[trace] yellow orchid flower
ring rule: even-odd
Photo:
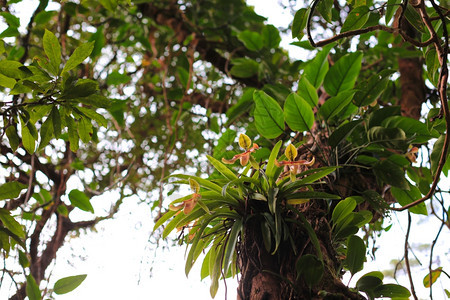
[[[299,160],[295,161],[296,156],[297,158],[298,153],[296,148],[294,145],[290,144],[291,145],[288,145],[285,151],[285,155],[288,160],[286,161],[280,161],[275,160],[275,164],[277,167],[281,167],[288,166],[290,171],[289,170],[291,181],[295,181],[296,177],[297,172],[298,173],[300,166],[312,166],[315,162],[315,158],[313,157],[310,161],[304,160]]]
[[[231,164],[235,163],[238,159],[240,160],[240,164],[243,166],[247,165],[247,164],[251,158],[251,153],[256,151],[260,147],[255,143],[254,142],[252,147],[251,144],[251,140],[248,136],[244,134],[240,134],[239,139],[239,144],[242,149],[246,150],[242,153],[235,155],[232,159],[228,159],[222,158],[222,162],[226,164]]]

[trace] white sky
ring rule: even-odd
[[[188,278],[184,275],[184,247],[171,248],[169,252],[160,248],[156,250],[148,241],[153,225],[149,207],[142,204],[138,206],[133,199],[127,199],[115,219],[101,223],[97,228],[98,233],[88,233],[79,238],[73,239],[58,252],[57,259],[52,272],[51,287],[57,279],[71,275],[88,274],[87,279],[75,291],[65,295],[55,295],[57,300],[89,300],[106,299],[113,300],[132,299],[136,300],[153,299],[165,299],[169,300],[188,299],[210,300],[209,283],[200,281],[200,272],[201,260],[199,260]],[[401,259],[403,255],[404,235],[405,229],[398,225],[397,217],[393,215],[392,221],[395,226],[378,241],[377,245],[381,247],[377,253],[377,261],[365,264],[364,272],[358,273],[352,281],[351,287],[362,274],[373,270],[381,271],[392,268],[388,263],[393,259]],[[276,0],[249,0],[248,3],[255,6],[256,12],[269,18],[268,22],[277,26],[286,27],[292,19],[291,15],[281,9]],[[428,223],[423,223],[418,216],[413,215],[412,237],[409,241],[413,244],[430,244],[436,233],[437,228]],[[421,299],[428,299],[428,290],[422,288],[422,280],[427,271],[428,261],[427,253],[415,252],[424,265],[418,272],[415,281],[416,288]],[[443,242],[450,239],[449,231],[444,228],[440,238],[440,253],[444,249],[445,256],[439,258],[445,270],[449,271],[449,247]],[[37,4],[37,0],[25,0],[19,10],[22,24],[27,24],[30,13],[29,8]],[[236,280],[227,280],[228,290],[228,299],[236,299]],[[439,294],[442,288],[442,281],[437,283],[434,291],[435,299],[444,299],[444,295]],[[222,281],[216,299],[225,299],[225,289]],[[92,200],[95,208],[99,209],[103,206],[101,197]],[[400,283],[409,289],[409,283],[405,276],[400,276]],[[6,298],[5,284],[0,290],[0,299]],[[401,224],[406,224],[406,213],[400,213]],[[292,41],[289,36],[281,43],[286,47]],[[152,260],[155,260],[151,277],[149,271]],[[296,47],[289,47],[289,52],[298,51]],[[446,278],[445,285],[449,289],[450,283]],[[5,29],[0,23],[0,30]]]

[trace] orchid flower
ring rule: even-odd
[[[239,144],[242,149],[246,150],[242,153],[236,155],[231,159],[227,160],[229,159],[222,158],[222,162],[226,164],[232,164],[239,159],[240,160],[240,164],[243,166],[247,165],[249,161],[249,159],[254,167],[258,166],[259,165],[255,162],[253,157],[251,157],[251,153],[256,151],[260,147],[255,143],[253,143],[253,146],[251,146],[252,142],[250,138],[246,135],[244,134],[240,134],[239,139]]]
[[[183,213],[187,215],[191,212],[201,197],[199,193],[200,187],[197,181],[191,178],[189,178],[189,183],[191,188],[194,192],[191,198],[182,202],[181,204],[177,205],[169,204],[169,209],[173,211],[177,211],[183,208]]]
[[[419,149],[418,147],[414,147],[410,146],[407,153],[406,152],[406,157],[409,161],[413,163],[417,162],[416,160],[417,156],[416,153],[418,153]]]
[[[296,147],[294,145],[290,144],[291,145],[288,145],[285,151],[285,155],[288,160],[287,161],[283,161],[277,162],[279,161],[275,160],[275,164],[277,167],[288,166],[290,171],[290,177],[291,181],[295,181],[296,177],[297,172],[298,173],[300,165],[301,166],[312,166],[315,162],[315,158],[313,157],[311,161],[304,160],[300,160],[296,161],[295,160],[298,154]]]

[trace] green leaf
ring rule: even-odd
[[[118,4],[118,0],[99,0],[100,4],[104,7],[109,11],[113,13],[116,9]]]
[[[297,277],[302,276],[307,285],[310,287],[320,282],[323,276],[324,268],[323,263],[315,255],[307,254],[301,257],[297,262],[296,265]]]
[[[277,168],[275,164],[275,160],[277,159],[279,151],[282,145],[282,141],[281,140],[277,142],[277,143],[273,148],[269,157],[268,162],[266,168],[266,174],[269,179],[270,183],[271,182],[275,179],[276,170]]]
[[[126,74],[121,73],[117,71],[114,71],[110,73],[107,78],[107,84],[110,85],[114,85],[127,84],[131,79],[131,77]]]
[[[351,272],[352,276],[359,271],[362,270],[363,266],[366,256],[365,257],[366,248],[364,242],[359,236],[353,235],[348,238],[347,247],[347,257],[346,255],[345,263],[350,272]]]
[[[300,40],[304,35],[303,30],[305,29],[307,22],[308,17],[310,12],[310,8],[306,9],[307,8],[302,8],[297,11],[294,17],[291,29],[292,37],[292,39],[297,38]]]
[[[104,26],[99,26],[101,27],[98,27],[96,32],[90,37],[89,42],[94,42],[94,47],[90,55],[93,59],[94,58],[100,55],[105,45],[105,37],[103,32]]]
[[[320,0],[317,6],[317,9],[324,19],[329,23],[331,23],[332,19],[333,0]]]
[[[329,95],[334,96],[338,95],[340,92],[352,89],[353,88],[360,71],[363,54],[362,52],[356,52],[354,53],[350,53],[343,56],[332,66],[326,75],[324,81],[324,86],[325,90]]]
[[[412,26],[420,32],[422,33],[426,33],[427,32],[421,17],[419,13],[412,5],[408,3],[404,15],[405,17]]]
[[[349,197],[339,202],[334,209],[332,215],[333,226],[335,226],[340,223],[355,209],[357,204],[356,200],[352,197]]]
[[[91,204],[90,200],[86,194],[81,191],[77,189],[74,189],[69,192],[68,196],[70,201],[72,205],[84,211],[94,213],[94,209]]]
[[[298,87],[297,94],[305,100],[312,108],[318,105],[318,96],[316,88],[309,82],[306,76],[302,76],[298,84]]]
[[[356,92],[352,90],[348,90],[346,91],[340,92],[337,96],[329,98],[325,102],[319,109],[319,113],[323,116],[325,120],[327,120],[340,113],[352,100],[355,93]]]
[[[40,141],[39,145],[38,150],[41,150],[46,147],[49,143],[53,136],[53,131],[54,129],[53,124],[52,117],[49,115],[46,120],[42,125],[40,131]]]
[[[314,123],[314,114],[310,105],[298,95],[292,92],[287,98],[284,105],[284,114],[286,122],[290,128],[294,131],[310,131]]]
[[[391,192],[392,194],[400,205],[404,206],[413,202],[416,200],[420,199],[422,196],[421,192],[419,191],[418,187],[409,184],[409,190],[403,190],[395,187],[391,187]],[[425,203],[421,203],[408,209],[410,212],[416,214],[428,215],[427,210]]]
[[[55,138],[57,138],[58,139],[61,134],[61,119],[59,111],[56,106],[54,106],[51,111],[49,117],[51,117],[53,126],[53,131]]]
[[[380,72],[371,76],[368,80],[364,81],[357,86],[357,92],[355,95],[353,102],[357,107],[365,106],[369,105],[378,99],[378,98],[384,91],[389,81],[389,76],[395,72],[391,70],[384,70]]]
[[[368,292],[372,291],[376,288],[382,284],[382,279],[376,276],[371,276],[366,274],[358,280],[356,284],[356,288],[361,291]]]
[[[26,293],[29,299],[30,300],[41,300],[41,293],[39,287],[34,278],[31,274],[27,276]]]
[[[235,247],[237,242],[239,233],[242,229],[243,228],[242,224],[242,220],[236,220],[233,225],[231,230],[227,238],[227,242],[225,252],[223,264],[223,269],[225,274],[229,273],[228,272],[229,266],[232,256],[235,251]]]
[[[20,62],[8,60],[2,60],[0,64],[0,74],[2,74],[7,77],[12,78],[18,79],[22,79],[23,75],[23,72],[19,69],[23,66]]]
[[[394,163],[389,160],[381,160],[374,166],[373,171],[376,176],[384,182],[398,188],[405,190],[409,190],[410,187],[408,182],[405,177],[405,173],[403,169]]]
[[[17,28],[20,27],[20,19],[17,17],[8,12],[0,12],[0,16],[2,16],[5,20],[5,21],[9,26]]]
[[[67,125],[69,142],[71,151],[75,152],[78,150],[79,146],[79,137],[77,127],[77,121],[71,117],[70,116],[66,116],[65,120]]]
[[[11,149],[15,152],[17,149],[20,143],[20,139],[17,133],[17,128],[14,126],[8,126],[6,130],[6,135],[8,139]]]
[[[281,40],[280,36],[279,31],[275,26],[271,25],[265,25],[262,31],[262,37],[264,46],[269,49],[278,47]]]
[[[55,293],[59,295],[68,293],[74,290],[75,289],[86,279],[87,275],[83,274],[84,275],[79,275],[66,277],[58,280],[55,284],[53,289]]]
[[[330,136],[328,141],[330,146],[334,148],[338,146],[340,142],[344,141],[353,131],[358,125],[362,123],[363,120],[355,120],[341,125],[335,130],[334,130]]]
[[[61,73],[62,74],[71,70],[76,67],[84,61],[91,53],[94,47],[94,42],[89,42],[83,44],[74,50],[73,54],[70,57],[64,67]]]
[[[30,126],[27,126],[30,124],[34,129],[34,125],[31,125],[30,121],[25,122],[22,117],[20,117],[21,125],[22,142],[23,146],[25,149],[29,154],[33,154],[35,152],[36,144],[36,140],[33,136],[33,134],[30,130]]]
[[[374,292],[375,297],[387,297],[391,298],[398,297],[410,297],[411,295],[409,291],[409,290],[402,286],[394,284],[383,284],[375,289]]]
[[[84,117],[82,117],[79,121],[77,131],[78,129],[78,134],[83,143],[88,143],[91,139],[91,135],[93,132],[93,128],[90,120]]]
[[[329,51],[333,48],[335,44],[334,43],[323,47],[322,51],[318,52],[313,60],[308,63],[304,69],[303,76],[305,76],[312,85],[317,89],[320,87],[329,69],[329,64],[327,58]]]
[[[1,86],[12,89],[15,85],[16,84],[16,80],[12,78],[6,76],[2,74],[0,74],[0,86]]]
[[[232,171],[222,163],[216,159],[208,155],[207,156],[208,161],[212,164],[217,171],[218,171],[225,177],[229,180],[232,181],[237,180],[238,178],[234,173],[233,171]]]
[[[8,229],[14,234],[21,238],[25,238],[25,232],[22,226],[10,215],[10,211],[6,209],[2,208],[0,208],[0,219],[2,222],[4,227]]]
[[[370,10],[368,6],[358,6],[351,10],[348,15],[342,27],[340,32],[342,33],[347,31],[359,29],[363,27],[365,23],[369,20]]]
[[[46,54],[49,59],[50,65],[50,70],[53,75],[59,75],[60,66],[61,62],[61,48],[58,40],[54,34],[46,29],[43,38],[43,42],[44,50]]]
[[[386,7],[385,22],[387,24],[389,24],[390,21],[394,15],[394,14],[400,7],[400,5],[399,4],[403,1],[401,0],[388,0],[387,3]]]
[[[94,109],[83,107],[77,107],[78,110],[83,114],[89,118],[97,122],[100,126],[107,127],[108,122],[104,117],[93,110]]]
[[[261,35],[259,33],[247,30],[240,32],[237,36],[238,39],[243,43],[246,48],[252,51],[258,51],[262,49],[263,45],[263,39]]]
[[[98,82],[88,79],[81,79],[73,86],[71,86],[64,90],[64,91],[60,98],[63,99],[72,99],[85,97],[90,96],[97,92],[98,88]]]
[[[284,122],[284,118],[283,111],[277,102],[271,97],[262,91],[254,91],[253,98],[255,102],[255,111],[254,109],[255,124],[258,131],[261,135],[267,138],[272,139],[277,137],[284,132],[285,127]]]
[[[372,143],[376,143],[382,146],[387,148],[400,150],[402,151],[406,151],[409,144],[405,132],[400,128],[386,128],[379,126],[374,126],[367,132],[368,140]]]
[[[445,139],[445,135],[441,135],[438,139],[434,144],[433,149],[431,153],[430,158],[431,170],[433,175],[436,173],[439,162],[441,157]]]
[[[236,77],[241,78],[248,78],[254,76],[258,71],[259,64],[255,61],[251,59],[247,58],[239,58],[231,60],[232,67],[230,71],[230,74]]]

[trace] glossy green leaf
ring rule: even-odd
[[[97,92],[98,88],[98,82],[88,79],[80,79],[76,84],[76,85],[70,87],[64,90],[63,94],[61,96],[62,99],[72,99],[90,96]]]
[[[46,120],[42,125],[40,129],[40,139],[39,146],[38,150],[41,150],[47,146],[51,140],[53,136],[53,131],[54,129],[52,120],[51,116],[48,116]]]
[[[373,171],[376,176],[384,182],[398,188],[405,190],[409,190],[410,187],[408,182],[405,177],[405,173],[403,169],[394,163],[389,160],[381,160],[374,166]]]
[[[358,6],[351,10],[348,15],[342,27],[340,32],[342,33],[347,31],[354,30],[362,28],[367,21],[368,21],[370,13],[370,10],[368,6]]]
[[[436,173],[442,153],[444,143],[445,139],[445,135],[441,135],[438,139],[434,144],[430,157],[431,170],[433,175]]]
[[[408,289],[402,286],[394,284],[383,284],[375,289],[374,291],[375,297],[387,297],[391,298],[398,297],[408,297],[412,296]]]
[[[6,12],[0,12],[0,16],[4,18],[5,21],[9,26],[17,28],[20,27],[20,19],[17,17],[13,15],[9,12],[5,11]]]
[[[49,117],[53,118],[52,119],[53,129],[53,131],[55,138],[59,138],[59,137],[61,133],[61,117],[59,111],[56,106],[54,106],[51,111]]]
[[[34,278],[32,275],[28,275],[27,278],[26,291],[27,297],[28,295],[29,300],[41,300],[41,293],[39,287]]]
[[[327,120],[335,116],[341,112],[352,100],[355,93],[353,90],[348,90],[346,91],[340,92],[337,96],[329,98],[325,102],[319,109],[319,113],[323,116],[325,120]]]
[[[78,133],[77,126],[78,125],[76,120],[69,116],[66,116],[65,120],[66,122],[68,133],[70,148],[72,152],[76,152],[78,150],[79,146],[79,137]]]
[[[411,25],[417,30],[422,33],[426,32],[425,26],[419,13],[412,5],[408,3],[405,11],[404,16]]]
[[[324,81],[324,86],[325,90],[329,95],[334,96],[338,95],[340,92],[352,89],[353,88],[360,71],[363,54],[362,52],[356,52],[354,53],[350,53],[343,56],[332,66],[326,75]]]
[[[358,125],[362,123],[363,120],[355,120],[341,125],[335,130],[334,130],[330,136],[328,141],[330,146],[333,148],[337,147],[337,146],[349,136]]]
[[[30,124],[34,129],[34,125],[31,125],[29,121],[24,121],[22,117],[20,117],[21,122],[21,126],[22,144],[25,149],[29,154],[33,154],[35,152],[36,144],[36,140],[33,135],[32,130],[30,132],[30,126],[27,126]]]
[[[49,59],[50,64],[48,65],[50,66],[49,71],[54,75],[59,75],[59,71],[61,62],[61,47],[58,40],[54,34],[46,29],[43,38],[43,44],[45,53]]]
[[[11,181],[13,182],[8,182],[1,185],[0,188],[0,200],[11,199],[13,199],[19,196],[21,191],[28,187],[27,186],[27,185],[20,183],[16,181]]]
[[[16,84],[16,80],[12,78],[6,76],[2,74],[0,74],[0,86],[1,86],[12,89],[15,85]]]
[[[83,143],[88,143],[91,139],[91,134],[93,133],[93,129],[91,121],[88,119],[83,117],[79,120],[77,130],[78,130],[78,134]]]
[[[263,45],[269,49],[278,47],[281,40],[280,34],[278,29],[274,26],[269,24],[269,25],[264,26],[262,32]]]
[[[231,62],[232,66],[230,70],[230,74],[236,77],[241,78],[248,78],[253,76],[257,74],[259,65],[257,62],[251,59],[247,58],[239,58],[231,60]]]
[[[310,12],[310,8],[306,9],[307,8],[300,8],[296,13],[293,20],[291,29],[292,39],[297,38],[300,40],[304,35],[303,29],[304,30],[305,29],[307,22],[308,17]]]
[[[402,151],[406,151],[409,144],[405,132],[400,128],[386,128],[379,126],[374,126],[369,130],[367,134],[369,142],[378,144],[382,146],[387,148],[400,150]]]
[[[84,211],[94,213],[94,208],[93,208],[89,198],[88,197],[85,193],[77,189],[74,189],[69,192],[68,196],[70,201],[72,205]]]
[[[332,19],[333,0],[320,0],[317,6],[317,9],[324,19],[329,23],[331,23]]]
[[[98,27],[96,32],[93,34],[89,40],[89,42],[94,42],[94,47],[90,55],[93,59],[94,58],[100,55],[105,45],[105,37],[103,32],[104,28],[104,26],[99,26],[101,27]]]
[[[83,114],[89,118],[95,121],[101,126],[105,127],[106,128],[108,124],[108,122],[105,117],[96,112],[92,109],[84,107],[77,107],[78,110]]]
[[[271,181],[275,179],[276,170],[277,168],[275,164],[275,160],[277,159],[279,152],[280,149],[282,145],[282,141],[281,140],[277,142],[277,143],[273,148],[269,157],[268,162],[266,168],[266,174],[269,179],[269,181]]]
[[[18,135],[17,130],[15,126],[8,126],[5,132],[9,142],[10,146],[13,151],[16,151],[18,147],[20,144],[20,139]]]
[[[338,224],[344,220],[356,207],[357,204],[354,198],[350,197],[347,198],[339,202],[334,209],[332,215],[332,220],[334,224]]]
[[[347,255],[345,260],[345,264],[353,276],[356,273],[362,270],[366,255],[365,256],[366,248],[364,242],[360,237],[354,235],[349,237],[347,244]]]
[[[389,128],[400,128],[405,132],[408,137],[412,137],[415,139],[411,142],[418,144],[426,143],[432,138],[437,138],[440,136],[435,133],[431,133],[428,129],[427,125],[415,119],[407,117],[399,116],[392,116],[394,117],[384,118],[386,119],[382,122],[382,126]]]
[[[70,56],[61,73],[64,73],[69,71],[73,69],[83,62],[91,53],[94,47],[94,42],[89,42],[83,44],[74,50],[73,54]]]
[[[324,46],[322,50],[316,54],[315,58],[308,63],[304,69],[303,76],[305,76],[312,85],[317,89],[320,87],[329,69],[329,64],[327,58],[328,54],[335,44],[329,44],[331,45]]]
[[[53,289],[55,293],[55,294],[59,295],[68,293],[74,290],[75,289],[86,279],[87,275],[83,274],[84,275],[79,275],[66,277],[58,280],[55,284]]]
[[[226,166],[222,163],[216,159],[208,155],[207,156],[208,161],[212,164],[217,171],[218,171],[229,180],[232,181],[237,180],[238,178],[234,172],[232,171]]]
[[[5,227],[11,231],[12,233],[16,235],[20,238],[25,238],[25,233],[24,229],[15,219],[15,218],[10,215],[10,211],[6,209],[2,208],[0,208],[0,219],[4,227]]]
[[[107,78],[107,84],[110,85],[117,85],[124,84],[128,83],[131,79],[131,77],[126,74],[118,72],[119,71],[114,71],[110,73]]]
[[[393,70],[384,70],[379,73],[372,75],[368,80],[364,81],[357,86],[357,91],[354,98],[353,102],[357,107],[365,106],[369,105],[378,99],[378,98],[384,91],[389,81],[389,76],[393,74]]]
[[[440,267],[436,269],[431,271],[431,276],[430,275],[429,273],[424,277],[423,282],[424,287],[428,288],[432,287],[430,286],[436,282],[436,281],[440,276],[442,272],[443,267]],[[431,277],[431,281],[430,278],[430,276]]]
[[[356,287],[358,290],[367,292],[372,291],[376,288],[382,284],[382,279],[376,276],[371,276],[366,274],[357,281],[356,286]]]
[[[421,191],[420,193],[419,188],[413,185],[409,184],[409,190],[403,190],[395,187],[391,187],[391,192],[392,194],[400,205],[404,206],[413,202],[416,200],[420,199],[422,196]],[[409,212],[417,214],[428,215],[427,210],[425,203],[421,203],[413,207],[409,208]]]
[[[314,114],[310,105],[298,95],[292,92],[287,98],[284,105],[284,114],[286,122],[290,128],[294,131],[310,131],[314,123]]]
[[[253,98],[255,102],[255,108],[254,112],[255,122],[256,127],[259,133],[263,136],[270,139],[277,137],[284,132],[285,127],[284,122],[284,116],[283,111],[277,102],[271,97],[262,91],[254,91]]]
[[[318,105],[318,96],[316,88],[310,83],[306,76],[302,76],[300,80],[299,79],[297,94],[305,100],[312,108]]]
[[[401,0],[388,0],[387,3],[386,8],[385,19],[385,23],[388,24],[390,24],[389,23],[394,15],[394,14],[400,7]]]
[[[309,254],[305,254],[297,261],[296,265],[297,277],[301,276],[308,286],[310,287],[320,282],[323,276],[324,268],[323,263],[316,256]]]
[[[263,45],[263,39],[261,35],[259,33],[247,30],[241,32],[237,35],[238,39],[242,42],[247,49],[253,51],[258,51],[262,49]]]

